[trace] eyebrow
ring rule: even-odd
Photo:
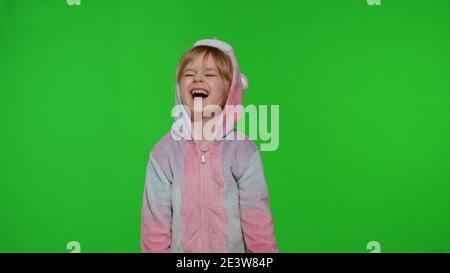
[[[188,69],[184,69],[183,73],[190,72],[196,72],[196,70],[191,68],[186,68]],[[204,70],[207,71],[211,71],[218,72],[217,69],[213,68],[208,68]]]

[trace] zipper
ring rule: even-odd
[[[202,230],[201,235],[203,253],[208,251],[208,242],[207,237],[209,237],[208,234],[208,229],[209,231],[207,220],[206,211],[204,207],[206,206],[205,201],[205,190],[204,186],[205,180],[204,176],[205,174],[206,153],[209,152],[209,149],[202,149],[205,148],[201,145],[198,145],[197,148],[200,153],[200,193],[201,199],[200,214],[201,228]]]
[[[205,151],[201,151],[201,156],[200,177],[200,187],[202,200],[201,203],[201,225],[202,233],[201,231],[202,237],[202,246],[203,252],[206,252],[207,246],[207,241],[205,237],[206,236],[205,231],[205,222],[206,218],[204,208],[205,203],[204,182],[204,165],[206,161]]]
[[[201,158],[201,162],[203,165],[206,161],[206,158],[205,153],[206,152],[202,151]]]

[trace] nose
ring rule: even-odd
[[[201,74],[203,73],[196,73],[194,76],[194,82],[203,82],[203,76]]]

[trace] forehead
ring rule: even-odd
[[[217,70],[217,66],[214,61],[214,58],[210,55],[206,57],[204,56],[206,55],[202,54],[193,59],[192,61],[188,63],[184,69],[185,70],[189,70],[189,69],[193,70],[198,69],[204,69],[209,70],[209,69],[213,70]]]

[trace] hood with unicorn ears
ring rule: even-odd
[[[243,92],[248,88],[248,81],[244,74],[241,73],[235,55],[231,46],[223,41],[216,39],[204,39],[196,42],[193,46],[208,46],[217,48],[227,55],[230,59],[232,66],[232,78],[228,95],[224,108],[218,120],[219,124],[223,124],[222,130],[217,130],[214,137],[216,141],[223,139],[229,134],[234,131],[235,124],[241,119],[243,112],[242,106],[243,98]],[[174,136],[173,131],[180,137],[189,140],[193,139],[190,116],[187,109],[183,105],[181,98],[179,83],[177,81],[176,86],[176,108],[179,113],[175,114],[174,122],[172,128],[172,136]],[[180,126],[184,127],[180,130]]]

